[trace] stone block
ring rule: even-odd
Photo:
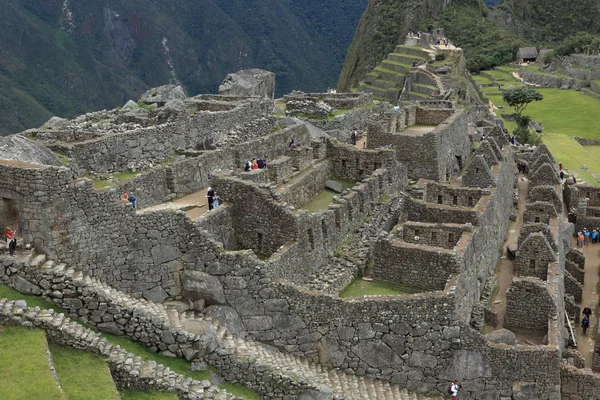
[[[327,188],[334,191],[338,193],[342,193],[343,191],[343,187],[342,183],[337,181],[331,180],[327,180],[325,184],[326,188]]]

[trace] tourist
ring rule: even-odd
[[[588,317],[586,317],[582,319],[582,323],[581,326],[583,330],[583,334],[586,335],[586,332],[589,327],[590,321]]]
[[[215,191],[211,188],[213,187],[209,187],[206,195],[208,206],[208,210],[212,210],[213,208],[214,196],[215,198]]]
[[[265,163],[264,162],[261,158],[262,157],[258,157],[257,164],[259,169],[263,169],[265,167]]]
[[[252,168],[252,161],[247,161],[244,166],[244,170],[245,172],[249,172]]]
[[[213,198],[212,205],[212,209],[213,209],[217,208],[220,204],[220,198],[218,194],[218,193],[215,192]]]
[[[123,194],[123,199],[127,201],[129,201],[129,195],[126,193]]]
[[[584,243],[585,245],[589,245],[590,239],[590,231],[585,228],[584,229]]]
[[[573,175],[573,184],[576,184],[577,183],[575,175]]]
[[[582,231],[579,231],[577,235],[577,247],[581,248],[582,246],[583,248],[584,235]]]
[[[563,169],[563,165],[562,162],[559,162],[558,164],[559,170],[562,170]]]
[[[16,232],[9,227],[8,228],[7,226],[5,235],[6,237],[6,241],[7,247],[9,251],[10,256],[13,256],[16,248]]]
[[[591,239],[593,244],[597,243],[598,239],[598,231],[595,229],[594,229],[591,234]]]
[[[251,168],[253,170],[257,170],[259,169],[258,165],[256,161],[256,159],[252,158],[251,163],[252,161]]]
[[[564,172],[561,170],[559,174],[561,181],[564,180]]]
[[[128,199],[131,204],[133,210],[136,210],[137,208],[137,199],[133,192],[130,195],[129,193]]]
[[[592,313],[592,311],[590,307],[588,306],[586,306],[583,310],[582,314],[586,316],[585,317],[589,318]]]
[[[454,380],[454,382],[449,386],[448,391],[449,395],[451,396],[452,400],[456,400],[458,391],[459,389],[459,384],[458,380]]]
[[[358,137],[358,133],[357,128],[353,128],[353,129],[351,133],[351,139],[352,145],[356,145]]]

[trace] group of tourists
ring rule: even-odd
[[[450,43],[448,39],[447,38],[443,38],[441,39],[437,39],[436,45],[442,45],[442,44],[446,47],[448,47]]]
[[[211,210],[217,208],[220,204],[220,198],[217,192],[211,187],[209,187],[206,195],[208,206],[208,210]]]
[[[8,228],[7,226],[5,234],[7,247],[9,251],[10,256],[14,256],[16,250],[17,244],[16,231],[12,230],[9,226]]]
[[[263,169],[267,167],[267,164],[266,159],[262,159],[261,157],[256,158],[258,159],[253,158],[245,163],[244,167],[244,171],[247,172],[254,170]]]
[[[600,241],[600,228],[593,229],[591,232],[586,228],[582,228],[584,229],[577,232],[577,247],[581,248],[585,245],[589,245],[590,243],[595,244]]]
[[[123,199],[129,202],[132,208],[132,209],[136,210],[137,208],[137,199],[134,193],[127,193],[123,194]]]

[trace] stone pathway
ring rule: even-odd
[[[583,335],[580,323],[573,327],[575,329],[577,337],[577,348],[579,352],[585,359],[585,364],[586,368],[591,368],[593,360],[593,354],[598,321],[598,305],[599,299],[598,288],[600,261],[600,244],[590,244],[580,249],[586,258],[585,263],[585,269],[584,286],[581,305],[581,309],[588,305],[593,311],[590,320],[590,327],[588,330],[587,335]],[[576,249],[576,239],[573,238],[572,246]]]
[[[494,330],[503,328],[506,311],[506,293],[512,281],[514,274],[514,261],[508,257],[507,248],[510,244],[516,246],[523,223],[523,215],[525,210],[529,184],[528,178],[520,174],[518,182],[519,199],[518,204],[518,208],[516,213],[517,219],[510,228],[508,232],[507,239],[503,246],[503,252],[501,258],[500,265],[497,277],[497,291],[492,306],[493,310],[497,313],[497,323]]]
[[[81,271],[70,267],[65,264],[47,260],[45,255],[34,255],[29,251],[17,255],[43,271],[67,277],[94,291],[102,291],[120,306],[129,308],[134,307],[162,321],[168,322],[172,329],[178,329],[199,335],[205,334],[209,330],[214,329],[223,348],[216,351],[228,351],[234,354],[238,360],[250,360],[268,369],[273,369],[284,375],[303,378],[310,383],[330,386],[338,400],[366,400],[370,399],[385,400],[425,400],[429,398],[420,396],[387,381],[368,378],[361,376],[346,374],[341,370],[325,367],[294,355],[284,353],[273,347],[258,342],[235,338],[215,320],[202,314],[190,310],[178,309],[176,305],[170,306],[170,303],[160,304],[143,299],[139,299],[117,290],[92,277],[87,276]],[[135,358],[134,362],[136,365],[142,361]],[[150,379],[155,372],[148,371]],[[78,327],[73,328],[77,330],[82,330]]]
[[[137,213],[147,213],[165,210],[181,210],[185,211],[190,219],[194,219],[204,214],[208,209],[208,205],[206,195],[208,187],[173,201],[163,203],[150,207],[138,210]]]

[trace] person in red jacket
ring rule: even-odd
[[[5,232],[7,246],[9,250],[9,254],[13,257],[16,247],[16,241],[15,234],[16,232],[9,227],[6,228],[6,234]]]

